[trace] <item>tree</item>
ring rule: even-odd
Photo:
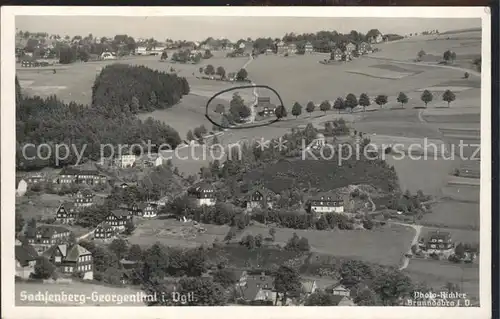
[[[376,293],[371,289],[367,287],[365,287],[360,290],[357,293],[354,299],[355,304],[359,306],[374,306],[378,305],[378,298]]]
[[[336,306],[334,295],[331,293],[323,291],[317,291],[313,293],[306,299],[305,306]]]
[[[453,51],[452,50],[450,57],[450,58],[452,62],[453,63],[456,59],[456,53]]]
[[[464,258],[465,254],[465,249],[464,244],[460,242],[460,243],[457,244],[455,248],[455,255],[461,259]]]
[[[244,81],[246,80],[248,76],[248,71],[247,73],[246,69],[242,68],[243,69],[240,69],[236,75],[236,79],[239,81]]]
[[[226,269],[222,269],[215,271],[213,274],[213,281],[219,284],[226,289],[232,286],[237,283],[238,277],[237,279],[234,273],[235,272]]]
[[[349,111],[352,112],[355,107],[358,106],[358,101],[355,95],[351,93],[347,95],[345,101],[345,107],[351,110]]]
[[[224,241],[228,242],[232,240],[236,235],[236,230],[233,228],[231,228],[226,235],[224,239]]]
[[[275,241],[275,238],[276,230],[273,226],[269,231],[269,235],[270,235],[273,241]]]
[[[424,91],[421,96],[421,100],[425,103],[425,107],[427,107],[427,104],[433,100],[433,94],[428,90],[424,90]]]
[[[195,139],[194,136],[193,132],[190,130],[189,130],[186,135],[187,140],[190,141]]]
[[[133,261],[142,261],[144,255],[140,245],[135,244],[130,246],[127,257],[127,259]]]
[[[403,109],[404,105],[404,104],[408,103],[409,100],[406,94],[402,92],[400,92],[397,98],[397,102],[401,103],[401,106]]]
[[[118,259],[122,259],[128,251],[128,248],[127,243],[125,240],[118,238],[120,239],[115,239],[111,242],[109,246],[109,250],[114,253],[117,257]]]
[[[342,111],[345,107],[344,100],[342,97],[338,97],[335,101],[333,107],[333,108],[338,110],[338,111],[340,115],[341,109]]]
[[[314,112],[315,108],[315,104],[311,101],[309,101],[306,106],[306,112],[310,114],[310,113]]]
[[[42,279],[47,279],[52,277],[56,270],[56,268],[46,257],[42,256],[41,256],[36,259],[36,263],[34,269],[33,277],[35,278]]]
[[[451,91],[450,90],[446,90],[443,94],[442,98],[443,100],[444,101],[448,103],[448,107],[450,107],[450,103],[454,101],[456,98],[455,94]]]
[[[370,99],[366,93],[362,93],[360,96],[359,101],[359,105],[363,107],[363,111],[365,111],[365,108],[371,105]]]
[[[137,114],[139,112],[140,106],[138,98],[135,96],[133,96],[131,100],[130,109],[130,110],[132,114]]]
[[[375,278],[372,283],[371,287],[375,293],[379,296],[383,304],[387,306],[398,305],[400,298],[407,297],[413,291],[413,287],[411,279],[406,275],[400,271],[396,269],[388,269],[381,272],[377,273]]]
[[[224,68],[225,67],[219,66],[216,71],[216,74],[222,79],[224,79],[226,74],[226,72]]]
[[[25,222],[25,221],[21,213],[17,212],[15,214],[15,229],[16,233],[20,232],[24,228]]]
[[[295,296],[299,294],[302,287],[301,280],[300,276],[297,271],[292,268],[285,266],[280,266],[276,272],[274,282],[274,286],[276,290],[278,299],[278,294],[282,294],[282,301],[284,305],[289,295]]]
[[[210,64],[206,66],[205,71],[204,69],[205,74],[210,76],[215,74],[215,69],[213,65]]]
[[[287,112],[286,108],[282,105],[279,105],[275,110],[275,116],[279,119],[286,117],[287,117]]]
[[[388,99],[387,95],[378,95],[375,100],[375,102],[381,109],[383,106],[383,105],[387,104],[388,100]]]
[[[134,223],[132,219],[131,219],[127,221],[125,225],[125,229],[124,233],[127,235],[131,235],[135,229],[136,228]]]
[[[292,108],[292,115],[293,115],[297,118],[302,112],[302,106],[297,102],[295,102]]]
[[[261,247],[263,242],[263,238],[262,234],[257,234],[259,235],[256,235],[254,239],[255,239],[255,246],[257,247]]]
[[[215,110],[216,113],[223,114],[225,111],[225,107],[224,105],[219,103],[219,104],[216,105]]]
[[[204,68],[203,67],[199,67],[199,72],[200,74],[204,73]]]
[[[427,53],[423,50],[420,50],[417,55],[418,56],[418,60],[421,60],[423,56],[427,55],[425,54]]]
[[[325,100],[326,101],[321,102],[320,106],[320,110],[324,112],[326,115],[326,112],[330,110],[331,108],[331,106],[329,102]]]
[[[166,51],[163,51],[161,55],[161,60],[166,60],[168,59],[168,55]]]

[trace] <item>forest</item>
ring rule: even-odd
[[[21,170],[35,170],[47,167],[57,167],[75,164],[77,160],[76,150],[83,155],[84,160],[99,160],[101,156],[101,146],[107,144],[117,146],[121,144],[147,144],[149,140],[153,145],[167,144],[174,148],[182,142],[179,134],[171,127],[151,118],[141,121],[133,114],[171,107],[180,101],[183,95],[189,93],[189,85],[185,78],[152,70],[141,66],[112,65],[105,68],[97,78],[93,86],[93,102],[90,106],[78,104],[74,102],[64,103],[55,96],[44,98],[37,96],[30,97],[22,95],[22,89],[16,77],[16,167]],[[64,160],[56,161],[55,150],[57,144],[63,144],[69,147],[68,156]],[[48,145],[40,150],[37,155],[37,148],[42,144]],[[23,156],[23,147],[31,143],[35,146],[26,147]],[[60,157],[66,157],[64,152],[68,149],[63,148]],[[112,151],[107,147],[107,152]],[[110,156],[105,152],[104,156]]]

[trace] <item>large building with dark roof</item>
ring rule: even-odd
[[[60,273],[70,275],[77,274],[81,274],[82,278],[86,280],[93,280],[93,260],[91,252],[77,244],[72,245],[64,244],[59,245],[55,245],[48,249],[43,255],[49,259],[49,261],[55,265]]]

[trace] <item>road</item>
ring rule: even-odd
[[[254,86],[253,93],[254,97],[254,101],[251,107],[250,106],[251,114],[248,120],[248,123],[252,123],[255,121],[256,113],[255,107],[258,102],[258,97],[259,97],[256,86],[255,88]],[[241,67],[244,69],[253,61],[253,57],[254,56],[250,55],[249,60]],[[253,86],[257,85],[252,81],[251,84]]]

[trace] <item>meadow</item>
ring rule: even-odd
[[[311,247],[312,252],[333,256],[340,258],[350,258],[363,260],[369,262],[395,266],[399,264],[402,254],[408,250],[408,245],[411,241],[414,235],[414,231],[409,228],[397,225],[385,226],[387,227],[370,230],[339,230],[337,229],[329,231],[307,230],[297,230],[285,228],[276,228],[275,242],[284,245],[292,236],[295,232],[298,236],[307,238]],[[264,238],[269,236],[269,227],[258,225],[254,225],[246,228],[242,236],[249,234],[256,235],[261,234]]]
[[[428,223],[434,225],[446,225],[446,227],[455,228],[473,228],[479,229],[479,218],[480,210],[479,203],[457,203],[448,201],[444,201],[432,206],[432,213],[424,215],[423,219],[419,222],[425,225]]]

